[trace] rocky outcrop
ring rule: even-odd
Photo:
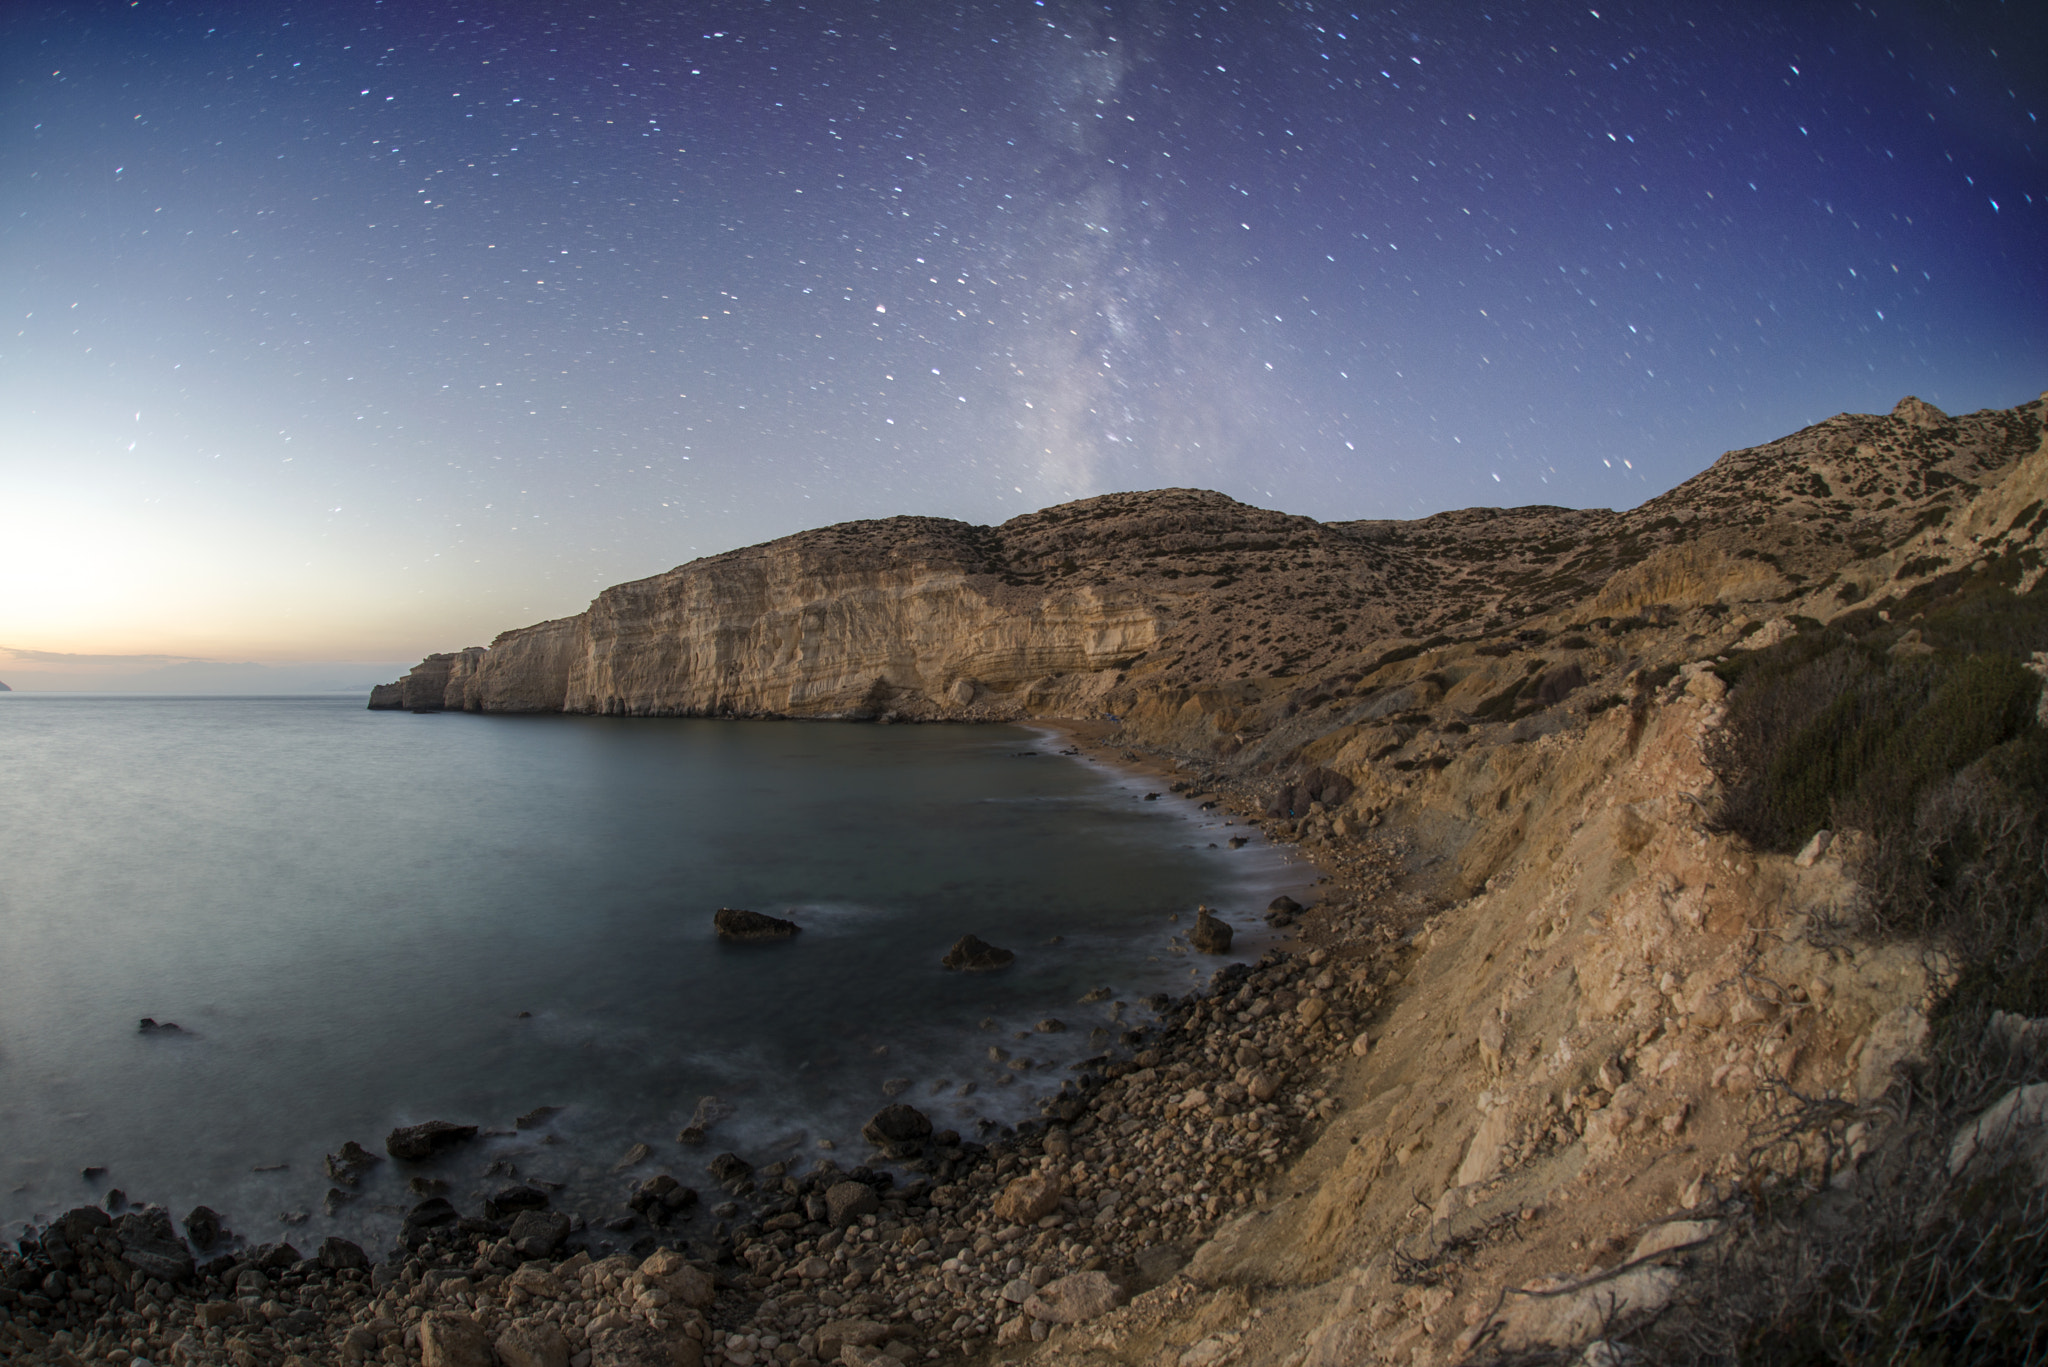
[[[1730,453],[1681,487],[1628,512],[1555,508],[1464,509],[1414,521],[1315,522],[1187,488],[1108,495],[1031,513],[992,528],[921,516],[841,524],[706,558],[604,591],[583,613],[503,633],[489,646],[429,656],[403,680],[373,690],[372,708],[667,715],[994,719],[1142,714],[1155,743],[1208,748],[1244,743],[1271,678],[1309,678],[1352,660],[1513,629],[1514,623],[1577,602],[1589,616],[1653,618],[1782,602],[1824,585],[1843,604],[1889,580],[1922,577],[1950,566],[1986,530],[1961,512],[2040,449],[2043,402],[1952,418],[1911,397],[1888,415],[1841,415],[1768,445]]]

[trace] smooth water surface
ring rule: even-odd
[[[182,1212],[203,1200],[249,1239],[387,1234],[408,1194],[390,1162],[332,1219],[322,1213],[322,1154],[353,1138],[377,1152],[392,1125],[440,1117],[502,1130],[438,1165],[459,1204],[517,1174],[566,1184],[556,1206],[598,1220],[614,1214],[629,1182],[663,1169],[703,1186],[703,1161],[726,1148],[754,1158],[866,1155],[856,1131],[896,1079],[940,1127],[1016,1120],[1058,1084],[1065,1064],[1108,1047],[1146,993],[1196,986],[1216,966],[1175,939],[1201,901],[1239,925],[1241,955],[1261,950],[1254,910],[1301,874],[1275,850],[1172,797],[1150,803],[1130,776],[1053,754],[1053,740],[1029,729],[369,713],[357,699],[108,697],[0,694],[0,1225],[51,1215],[116,1187]],[[718,906],[746,907],[798,920],[805,931],[790,942],[729,947],[710,933]],[[948,973],[937,960],[967,931],[1018,952],[1017,966],[994,976]],[[673,1138],[709,1093],[737,1108],[699,1150]],[[565,1108],[548,1126],[512,1135],[513,1117],[545,1104]],[[610,1169],[636,1140],[656,1155],[628,1173]],[[178,1023],[180,1034],[138,1032],[140,1017]],[[1070,1028],[1048,1035],[1030,1028],[1050,1015]]]

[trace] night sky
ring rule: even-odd
[[[1841,411],[1883,411],[1908,392],[1955,412],[2027,401],[2048,384],[2048,18],[2037,3],[1723,5],[843,3],[26,3],[0,13],[0,439],[0,645],[24,650],[270,659],[408,659],[581,607],[604,585],[812,525],[913,511],[988,522],[1095,492],[1184,485],[1318,518],[1404,517],[1481,503],[1629,507],[1743,447]]]

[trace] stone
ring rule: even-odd
[[[1569,1347],[1591,1340],[1596,1334],[1612,1334],[1664,1308],[1681,1284],[1681,1273],[1666,1267],[1646,1264],[1576,1289],[1550,1291],[1538,1296],[1510,1291],[1506,1304],[1496,1318],[1499,1345],[1512,1353],[1538,1347]]]
[[[1015,952],[989,944],[971,933],[959,938],[941,960],[942,966],[955,971],[978,972],[994,971],[1010,966],[1015,960]]]
[[[627,1321],[590,1334],[589,1367],[701,1367],[704,1360],[702,1344],[680,1332],[664,1334],[646,1325]]]
[[[886,1325],[864,1318],[846,1318],[827,1322],[816,1331],[819,1359],[828,1362],[838,1360],[844,1347],[871,1348],[887,1341],[890,1331]]]
[[[1890,1086],[1895,1072],[1900,1064],[1919,1057],[1929,1032],[1929,1023],[1926,1016],[1910,1005],[1902,1005],[1878,1019],[1857,1052],[1854,1076],[1855,1097],[1866,1104],[1878,1100]]]
[[[1014,1225],[1030,1225],[1058,1209],[1062,1191],[1058,1181],[1041,1174],[1030,1174],[1013,1179],[991,1204],[991,1211],[998,1218]]]
[[[528,1210],[520,1213],[512,1223],[508,1234],[513,1246],[523,1257],[531,1259],[551,1256],[568,1236],[572,1225],[569,1217],[561,1213]]]
[[[659,1223],[665,1223],[669,1215],[689,1209],[698,1203],[697,1189],[684,1186],[671,1175],[659,1174],[639,1184],[630,1195],[627,1203],[631,1209],[648,1215]]]
[[[1959,1130],[1950,1147],[1946,1169],[1955,1177],[1980,1153],[1995,1154],[2022,1139],[2032,1139],[2037,1185],[2048,1185],[2048,1144],[2044,1144],[2042,1130],[2048,1122],[2048,1083],[2035,1083],[2013,1089]]]
[[[1352,1040],[1351,1051],[1354,1056],[1362,1058],[1370,1054],[1372,1043],[1369,1033],[1361,1032]]]
[[[1327,1000],[1321,997],[1311,996],[1300,1001],[1296,1008],[1297,1016],[1305,1027],[1312,1027],[1321,1021],[1329,1010]]]
[[[715,1299],[716,1288],[712,1277],[672,1249],[659,1249],[645,1259],[639,1267],[639,1272],[650,1284],[660,1287],[676,1301],[700,1311],[709,1311]]]
[[[635,1142],[612,1167],[614,1173],[623,1172],[647,1160],[653,1153],[652,1147],[644,1142]]]
[[[382,1160],[352,1140],[344,1143],[338,1151],[325,1155],[325,1170],[331,1180],[352,1189],[358,1185],[363,1174]]]
[[[1804,868],[1811,867],[1828,852],[1834,838],[1830,830],[1823,829],[1816,832],[1795,857],[1794,862],[1797,867]]]
[[[825,1195],[827,1206],[827,1222],[836,1228],[842,1228],[857,1221],[861,1215],[878,1213],[880,1202],[873,1188],[866,1183],[851,1181],[841,1181],[827,1188]]]
[[[396,1128],[387,1136],[385,1147],[388,1154],[395,1159],[410,1162],[426,1161],[475,1138],[478,1132],[477,1126],[434,1120],[419,1124]]]
[[[1045,1285],[1024,1303],[1025,1314],[1046,1323],[1068,1325],[1083,1323],[1098,1317],[1116,1306],[1120,1299],[1119,1288],[1106,1273],[1099,1271],[1084,1271],[1069,1274]]]
[[[201,1250],[208,1249],[221,1238],[225,1229],[220,1215],[207,1206],[201,1205],[196,1207],[185,1217],[183,1224],[191,1244]]]
[[[430,1312],[419,1322],[419,1343],[421,1367],[496,1367],[493,1349],[483,1329],[466,1315]]]
[[[501,1367],[567,1367],[571,1349],[560,1328],[544,1319],[519,1319],[508,1324],[498,1335],[494,1345]]]
[[[158,1206],[124,1215],[112,1221],[111,1229],[120,1246],[122,1262],[148,1276],[168,1282],[181,1282],[191,1278],[195,1269],[194,1259],[185,1243],[175,1233],[168,1213]]]
[[[1670,1220],[1653,1226],[1640,1237],[1628,1261],[1637,1262],[1672,1252],[1689,1249],[1705,1242],[1716,1234],[1721,1226],[1719,1220]]]
[[[1198,909],[1197,921],[1189,933],[1190,944],[1201,953],[1224,954],[1229,952],[1234,936],[1231,926],[1217,917],[1205,905]]]
[[[503,1220],[519,1211],[545,1209],[550,1205],[550,1193],[540,1188],[528,1185],[514,1185],[500,1189],[484,1201],[484,1213],[490,1220]]]
[[[753,1173],[752,1165],[734,1153],[726,1152],[718,1155],[706,1164],[706,1171],[722,1186],[730,1188],[750,1178]]]
[[[896,1158],[914,1157],[934,1131],[930,1121],[923,1113],[904,1103],[894,1103],[878,1111],[862,1128],[862,1137]]]
[[[408,1229],[433,1229],[456,1223],[460,1215],[450,1201],[440,1196],[432,1196],[414,1205],[404,1217],[403,1224]]]
[[[561,1112],[561,1107],[543,1105],[523,1114],[515,1119],[515,1129],[522,1130],[537,1128],[545,1124],[554,1116]]]
[[[545,1260],[535,1260],[520,1264],[507,1278],[507,1283],[536,1299],[556,1300],[561,1298],[565,1289],[560,1278],[556,1277]]]
[[[799,933],[802,928],[794,922],[743,909],[719,908],[714,917],[714,929],[719,939],[738,942],[748,942],[787,939]]]
[[[314,1256],[320,1266],[331,1271],[354,1270],[366,1270],[370,1265],[370,1259],[361,1247],[348,1239],[337,1236],[328,1236],[322,1243]]]

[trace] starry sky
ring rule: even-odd
[[[1361,4],[584,0],[14,3],[0,13],[0,378],[0,648],[0,679],[116,654],[130,660],[405,661],[581,607],[603,586],[815,524],[909,512],[989,522],[1090,493],[1184,485],[1325,519],[1410,516],[1481,503],[1630,507],[1741,448],[1841,411],[1884,411],[1909,391],[1954,412],[2024,402],[2048,385],[2048,20],[2035,3]]]

